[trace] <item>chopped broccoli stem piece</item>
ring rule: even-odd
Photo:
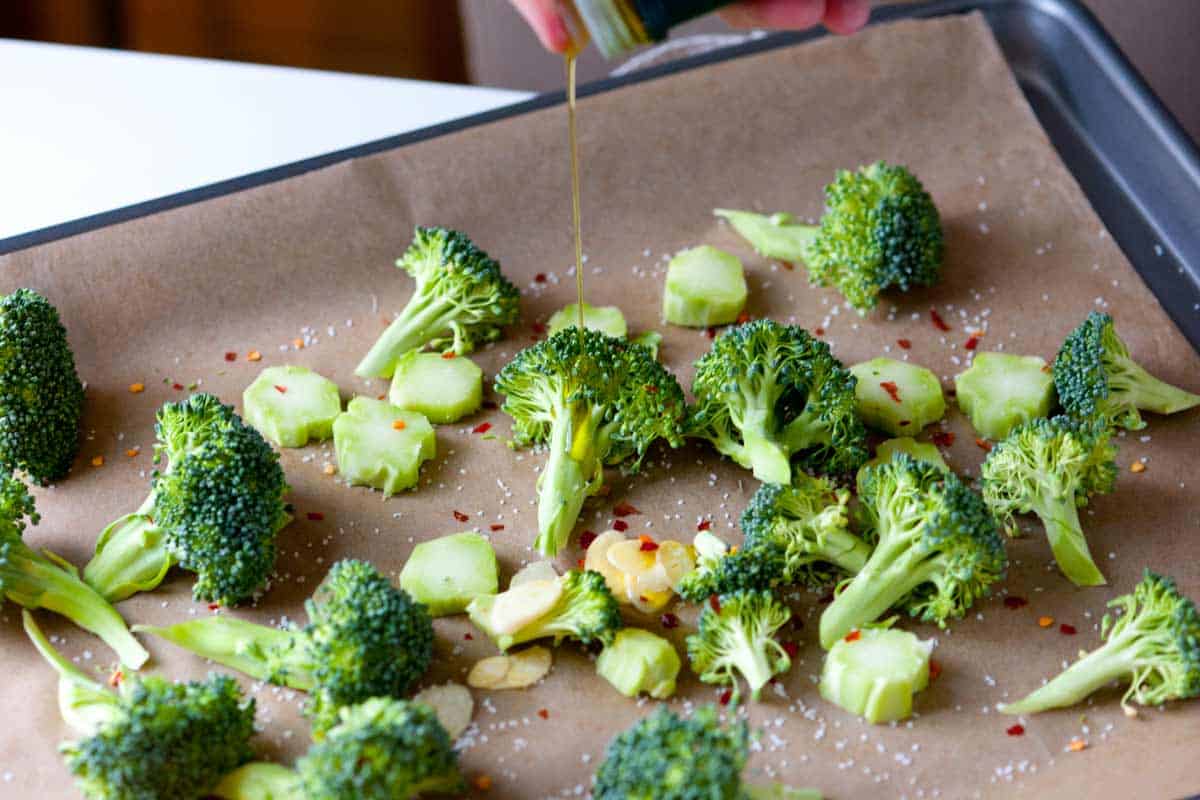
[[[668,265],[663,301],[663,319],[669,323],[690,327],[708,327],[735,322],[744,308],[748,292],[742,264],[736,256],[705,245],[677,253]]]
[[[36,623],[30,611],[23,609],[22,614],[24,630],[38,651],[59,675],[58,693],[58,703],[61,716],[68,725],[81,735],[92,735],[112,718],[117,702],[116,696],[99,684],[55,650]]]
[[[635,697],[642,693],[657,699],[666,699],[675,693],[677,675],[681,668],[681,661],[673,645],[664,638],[639,628],[623,628],[617,632],[612,643],[603,650],[597,659],[596,666],[598,674],[610,683],[622,694],[628,697]]]
[[[350,485],[365,485],[382,491],[386,497],[418,485],[420,465],[436,456],[436,435],[430,422],[423,414],[398,408],[387,402],[360,396],[351,400],[346,410],[334,420],[333,434],[339,472]]]
[[[84,399],[84,389],[76,370],[75,360],[57,310],[46,298],[31,289],[21,288],[0,298],[0,470],[22,470],[35,484],[44,485],[66,476],[79,447],[79,428]]]
[[[166,626],[137,625],[134,629],[138,632],[154,635],[209,660],[236,670],[256,680],[272,682],[302,691],[310,691],[314,686],[307,655],[302,648],[294,646],[297,638],[293,630],[262,625],[222,614],[217,616],[202,617]]]
[[[621,339],[626,338],[628,333],[627,323],[619,307],[615,306],[593,306],[585,302],[583,306],[584,327]],[[548,331],[551,335],[563,329],[579,326],[579,304],[569,304],[552,315],[548,321]]]
[[[787,213],[761,214],[752,212],[721,209],[714,209],[714,214],[727,220],[740,235],[763,257],[791,263],[807,261],[808,248],[813,244],[819,229],[815,226],[799,223],[793,215]]]
[[[1007,565],[1004,543],[983,500],[951,473],[903,454],[896,454],[891,461],[866,470],[861,500],[867,520],[879,539],[864,567],[848,582],[820,617],[820,643],[827,650],[851,630],[863,628],[879,619],[890,609],[899,605],[919,619],[944,626],[948,619],[961,616],[979,599],[988,593],[991,584],[1004,578]]]
[[[397,361],[389,394],[390,403],[398,408],[421,413],[433,424],[447,424],[455,422],[477,411],[482,405],[483,371],[474,362],[465,357],[447,358],[443,355],[410,351]]]
[[[914,435],[927,425],[942,418],[945,412],[945,403],[940,382],[930,370],[921,366],[884,357],[851,366],[850,371],[857,380],[855,391],[856,411],[865,424],[894,436]]]
[[[857,492],[861,494],[863,490],[863,483],[867,469],[891,460],[896,453],[905,453],[917,461],[927,463],[949,471],[949,468],[936,445],[930,443],[920,442],[910,437],[899,437],[886,440],[877,445],[875,456],[858,470],[856,477]]]
[[[983,437],[996,441],[1003,439],[1018,425],[1029,420],[1049,415],[1056,402],[1053,377],[1045,361],[1039,357],[987,352],[976,355],[970,367],[955,378],[956,396],[959,406],[968,417],[976,431]]]
[[[304,447],[310,440],[322,441],[331,437],[333,421],[341,412],[341,402],[337,385],[319,374],[302,366],[275,366],[265,368],[243,392],[243,408],[246,422],[279,447],[292,448]]]
[[[1200,697],[1200,616],[1193,601],[1180,593],[1172,579],[1146,570],[1143,579],[1131,593],[1112,599],[1107,605],[1120,611],[1115,618],[1105,615],[1101,623],[1102,645],[1082,657],[1059,675],[1020,701],[1002,706],[1001,712],[1011,714],[1029,714],[1075,705],[1115,680],[1128,681],[1129,685],[1121,701],[1124,708],[1131,702],[1155,707],[1170,700]]]
[[[1172,414],[1200,405],[1200,396],[1172,386],[1151,375],[1132,358],[1125,344],[1116,332],[1110,315],[1092,311],[1082,324],[1067,336],[1054,362],[1053,375],[1059,401],[1068,415],[1080,420],[1102,418],[1107,424],[1137,430],[1146,427],[1138,411],[1145,410],[1160,414]]]
[[[1085,506],[1091,494],[1111,492],[1116,478],[1115,447],[1111,444],[1110,431],[1100,419],[1084,424],[1060,415],[1051,419],[1039,418],[1020,425],[990,451],[981,469],[982,496],[1011,536],[1018,531],[1013,514],[1033,512],[1042,521],[1056,561],[1066,577],[1078,586],[1097,586],[1106,582],[1090,553],[1079,519],[1078,508]]]
[[[740,674],[749,686],[752,698],[758,700],[762,688],[773,676],[786,672],[791,666],[790,656],[772,636],[791,619],[791,610],[774,598],[770,592],[759,590],[742,590],[719,598],[715,603],[705,604],[699,619],[698,631],[687,639],[688,656],[693,670],[703,682],[731,685],[735,699],[740,693],[736,677]]]
[[[252,762],[242,766],[227,774],[212,791],[212,795],[223,800],[304,800],[301,789],[299,776],[292,770],[278,764],[263,762]]]
[[[764,483],[790,483],[793,458],[805,467],[834,473],[849,472],[866,460],[866,433],[854,410],[854,378],[830,352],[827,344],[812,338],[804,329],[764,319],[737,325],[716,338],[710,351],[697,361],[693,389],[697,401],[690,411],[689,436],[708,439],[718,451],[749,469]]]
[[[435,617],[462,613],[476,596],[498,593],[498,571],[495,553],[489,541],[476,532],[464,532],[423,542],[415,546],[399,577],[400,587],[429,609],[430,614]]]
[[[477,344],[494,341],[500,337],[503,328],[516,322],[519,312],[519,292],[502,274],[498,263],[477,247],[462,233],[442,228],[416,227],[412,244],[396,264],[414,278],[416,286],[408,304],[374,344],[355,371],[361,377],[392,377],[398,359],[407,352],[428,346],[462,355],[471,352]]]
[[[499,650],[506,651],[516,645],[542,638],[553,638],[556,645],[564,638],[571,638],[586,644],[597,641],[608,646],[621,624],[618,605],[599,572],[572,570],[554,580],[537,580],[524,582],[502,593],[478,596],[468,605],[467,612],[472,622],[495,642]]]
[[[835,642],[826,656],[820,683],[820,696],[836,705],[875,724],[904,720],[911,715],[913,695],[926,687],[929,679],[929,662],[934,643],[930,640],[923,641],[911,633],[890,628],[869,627]]]
[[[657,359],[659,350],[663,337],[659,332],[651,330],[652,331],[646,331],[634,337],[630,340],[632,344],[643,346],[649,350],[653,358]]]

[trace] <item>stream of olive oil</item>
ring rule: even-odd
[[[581,346],[585,323],[584,312],[584,288],[580,200],[580,183],[576,115],[576,56],[573,49],[565,55],[567,90],[568,133],[570,162],[572,214],[578,313],[578,324]]]

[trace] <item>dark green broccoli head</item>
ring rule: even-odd
[[[1169,385],[1154,377],[1132,359],[1126,346],[1116,332],[1112,318],[1107,314],[1092,311],[1079,326],[1066,337],[1053,365],[1055,387],[1061,404],[1068,415],[1080,420],[1101,419],[1107,424],[1134,430],[1146,427],[1138,409],[1164,414],[1171,414],[1200,404],[1200,397]]]
[[[243,698],[238,684],[229,677],[213,675],[203,682],[173,683],[154,676],[133,680],[125,686],[111,719],[92,736],[62,745],[65,760],[84,795],[93,800],[198,800],[208,795],[224,775],[254,757],[248,741],[254,732],[255,700]]]
[[[464,788],[453,743],[432,709],[423,704],[388,698],[373,698],[361,704],[341,709],[338,723],[297,762],[304,800],[405,800],[427,793],[457,793]]]
[[[690,435],[709,440],[719,451],[752,470],[760,480],[770,483],[789,483],[791,476],[791,461],[794,456],[801,466],[833,473],[851,472],[867,460],[866,431],[855,411],[854,395],[855,379],[831,353],[828,346],[799,327],[761,318],[729,329],[715,340],[711,349],[697,361],[693,389],[696,399],[689,420]]]
[[[806,262],[813,282],[818,285],[836,287],[856,309],[864,313],[876,307],[879,293],[891,289],[905,291],[918,286],[933,286],[940,277],[944,248],[943,233],[937,207],[918,179],[904,167],[878,162],[853,172],[839,171],[834,181],[826,187],[826,209],[822,217],[819,230],[807,252]]]
[[[301,632],[314,684],[307,709],[316,730],[324,730],[337,721],[337,709],[376,697],[402,697],[426,671],[432,659],[434,636],[431,617],[424,606],[396,587],[370,563],[354,560],[337,561],[312,599],[305,603],[310,622]]]
[[[25,530],[26,522],[36,525],[40,520],[40,516],[36,510],[35,502],[22,481],[11,474],[5,474],[0,479],[0,527],[10,527],[19,535]]]
[[[762,590],[742,590],[713,600],[704,606],[699,618],[698,631],[687,638],[687,650],[692,669],[704,683],[730,684],[733,688],[735,699],[739,693],[736,677],[739,673],[750,687],[752,697],[757,700],[763,687],[776,675],[787,671],[790,667],[790,657],[773,636],[791,617],[791,610],[774,597],[773,592]]]
[[[749,733],[746,723],[741,720],[722,728],[716,707],[708,705],[700,708],[689,718],[681,718],[662,706],[613,739],[596,773],[591,793],[596,800],[742,800],[742,774],[748,757]]]
[[[84,397],[83,386],[76,371],[75,360],[57,311],[47,299],[31,289],[22,288],[0,298],[0,469],[24,471],[36,484],[45,485],[66,475],[78,450],[79,427]]]
[[[747,545],[739,549],[730,549],[718,557],[700,560],[694,570],[683,577],[678,588],[679,595],[689,602],[701,603],[714,596],[730,594],[743,590],[770,590],[786,582],[787,572],[786,550],[772,542],[763,542],[753,546]]]

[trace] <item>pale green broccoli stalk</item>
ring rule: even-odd
[[[519,292],[502,274],[499,264],[476,246],[463,233],[443,228],[430,228],[417,226],[412,244],[396,264],[414,278],[416,284],[411,300],[380,337],[356,368],[355,373],[362,377],[391,377],[398,359],[407,352],[428,346],[462,355],[469,353],[479,344],[498,340],[504,327],[514,324],[519,316]]]
[[[744,590],[714,599],[705,605],[699,619],[698,632],[687,638],[688,655],[693,670],[704,683],[730,684],[735,701],[740,694],[736,677],[740,674],[750,687],[752,699],[757,700],[763,687],[776,675],[787,671],[791,666],[790,656],[772,636],[791,619],[791,610],[767,591]]]
[[[842,589],[820,617],[820,641],[825,650],[854,629],[870,625],[895,606],[903,606],[913,617],[944,626],[948,619],[961,616],[996,582],[1004,578],[1007,562],[1003,541],[983,500],[951,473],[898,452],[890,461],[869,469],[864,478],[864,492],[860,497],[867,519],[879,539],[864,567]]]
[[[1111,316],[1098,312],[1091,312],[1082,324],[1067,336],[1055,360],[1053,368],[1054,382],[1060,403],[1067,414],[1077,419],[1087,421],[1098,417],[1107,424],[1135,430],[1146,427],[1138,409],[1161,414],[1172,414],[1200,405],[1200,396],[1172,386],[1152,376],[1132,358],[1125,344],[1117,334]]]
[[[36,525],[39,520],[32,498],[21,481],[9,474],[0,478],[0,596],[28,609],[45,609],[62,615],[80,627],[96,635],[115,651],[123,664],[133,669],[140,668],[150,656],[130,632],[120,614],[95,590],[80,579],[74,566],[47,552],[40,553],[27,546],[22,537],[28,520]]]
[[[813,285],[836,287],[861,314],[877,306],[879,293],[893,288],[904,293],[915,287],[933,286],[940,278],[945,242],[937,207],[920,182],[907,168],[878,162],[853,171],[840,170],[825,190],[826,208],[818,227],[802,225],[790,214],[765,215],[718,210],[763,256],[806,263]]]
[[[1114,681],[1128,681],[1129,685],[1120,703],[1127,709],[1131,701],[1146,706],[1157,706],[1171,700],[1200,697],[1200,616],[1193,601],[1180,593],[1172,579],[1146,570],[1142,580],[1131,593],[1113,599],[1107,604],[1121,613],[1115,619],[1106,614],[1101,623],[1102,645],[1079,659],[1062,673],[1020,701],[1002,706],[1001,712],[1011,714],[1030,714],[1074,705]]]
[[[698,360],[692,389],[697,401],[690,411],[689,436],[709,440],[718,451],[753,471],[756,478],[767,483],[790,483],[793,457],[804,467],[831,473],[851,472],[867,459],[866,432],[855,411],[855,379],[830,352],[827,344],[813,338],[802,328],[762,318],[731,328],[716,338],[710,351]]]
[[[112,602],[156,588],[175,564],[197,575],[193,593],[197,599],[231,605],[251,597],[264,586],[275,566],[277,532],[292,519],[283,498],[288,488],[277,454],[259,433],[211,394],[197,393],[181,403],[165,403],[157,414],[155,460],[168,459],[166,468],[153,474],[150,493],[139,509],[111,523],[99,536],[94,557],[84,569],[84,580]]]
[[[495,390],[506,397],[503,409],[512,419],[515,446],[546,444],[548,460],[538,479],[538,552],[553,557],[567,544],[585,499],[603,488],[605,466],[623,465],[628,472],[636,472],[651,444],[661,438],[674,447],[680,444],[686,407],[683,393],[675,378],[651,356],[649,349],[591,330],[565,329],[518,353],[495,377]]]
[[[1019,426],[991,450],[981,469],[982,490],[985,501],[1010,534],[1018,532],[1013,514],[1032,512],[1042,521],[1055,559],[1066,577],[1079,586],[1101,585],[1106,582],[1090,553],[1077,510],[1086,505],[1091,494],[1111,492],[1116,478],[1115,449],[1110,440],[1110,430],[1099,419],[1086,424],[1059,415],[1051,419],[1037,419]]]

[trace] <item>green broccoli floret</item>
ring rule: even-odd
[[[1053,365],[1054,384],[1061,404],[1068,415],[1084,421],[1099,417],[1108,424],[1136,430],[1146,427],[1138,409],[1170,415],[1200,405],[1200,396],[1174,387],[1154,377],[1132,359],[1126,346],[1116,332],[1112,318],[1107,314],[1092,311],[1080,325],[1066,337]]]
[[[736,676],[740,673],[750,687],[752,699],[758,700],[762,687],[775,675],[785,673],[791,666],[790,657],[773,636],[791,617],[791,610],[776,599],[771,592],[760,590],[744,590],[710,600],[704,607],[699,619],[697,633],[687,637],[687,650],[692,669],[704,683],[730,684],[735,701],[739,694]]]
[[[765,542],[756,547],[729,548],[723,541],[705,531],[695,537],[694,546],[697,552],[696,567],[684,576],[676,588],[677,593],[689,602],[700,603],[714,596],[734,593],[743,590],[769,590],[785,583],[787,563],[786,550],[775,543]]]
[[[571,570],[554,580],[532,581],[515,586],[503,593],[479,595],[468,605],[467,612],[472,622],[489,636],[502,651],[522,643],[542,638],[553,638],[555,645],[565,638],[572,638],[586,644],[597,642],[608,646],[622,624],[618,604],[600,573],[590,570]]]
[[[84,738],[61,745],[65,760],[82,793],[92,800],[193,800],[207,797],[224,775],[253,758],[249,740],[254,732],[255,700],[244,699],[236,680],[214,674],[202,682],[174,683],[156,676],[124,680],[117,695],[106,690],[56,652],[27,614],[24,627],[41,653],[60,675],[60,703],[65,719]],[[70,714],[62,701],[65,695],[78,705]]]
[[[830,473],[851,472],[867,459],[866,432],[855,411],[855,379],[831,353],[828,346],[799,327],[762,319],[735,326],[716,338],[710,351],[697,361],[693,389],[697,401],[690,412],[689,435],[709,440],[717,450],[753,472],[756,478],[767,483],[790,483],[793,456],[803,467]]]
[[[165,403],[157,413],[155,462],[167,457],[167,467],[153,474],[150,493],[139,509],[112,522],[99,536],[94,557],[84,569],[84,579],[112,602],[157,587],[174,564],[196,574],[195,598],[230,605],[248,598],[263,587],[275,566],[277,532],[292,519],[282,498],[288,488],[276,453],[259,433],[211,394],[197,393],[181,403]]]
[[[746,212],[717,210],[764,256],[791,261],[805,261],[814,285],[836,287],[861,314],[876,307],[879,293],[893,288],[903,292],[918,286],[933,286],[939,279],[943,259],[944,239],[937,207],[918,179],[907,168],[878,162],[853,172],[840,170],[825,190],[826,207],[819,226],[802,225],[790,214],[759,215]]]
[[[837,488],[828,480],[797,471],[789,485],[767,484],[760,487],[741,516],[740,525],[745,537],[745,551],[754,551],[768,544],[784,551],[784,582],[790,584],[801,583],[812,588],[831,585],[847,575],[855,575],[863,568],[871,552],[871,545],[849,530],[847,507],[851,493]]]
[[[21,288],[0,298],[0,470],[23,470],[36,484],[45,485],[66,475],[78,450],[80,421],[84,397],[83,386],[76,371],[75,361],[57,311],[47,299],[31,289]]]
[[[416,284],[413,295],[405,307],[379,338],[356,368],[355,373],[362,377],[391,377],[399,358],[407,352],[427,346],[463,355],[473,351],[478,344],[494,341],[500,337],[504,327],[516,323],[519,313],[519,291],[502,274],[499,264],[476,246],[463,233],[443,228],[430,228],[417,226],[411,246],[395,264],[413,277]]]
[[[27,520],[36,525],[40,518],[35,509],[34,501],[20,480],[5,474],[0,480],[0,596],[28,609],[44,608],[64,616],[80,627],[95,634],[116,652],[122,663],[133,669],[140,668],[148,658],[148,654],[132,635],[118,612],[90,586],[80,579],[74,566],[48,552],[36,552],[22,540]]]
[[[987,594],[991,584],[1004,578],[1007,565],[1004,543],[983,500],[951,473],[898,452],[890,461],[868,469],[860,498],[867,518],[879,540],[863,568],[844,587],[820,617],[820,639],[825,650],[854,629],[873,623],[894,606],[902,606],[914,617],[943,626],[949,618],[961,616],[980,597]]]
[[[566,545],[585,499],[603,488],[603,467],[619,465],[635,473],[651,444],[660,437],[674,447],[680,444],[686,407],[683,392],[675,378],[655,360],[648,349],[598,332],[567,328],[520,352],[495,378],[495,390],[507,397],[502,409],[513,418],[514,445],[545,444],[549,450],[547,464],[538,478],[539,497],[537,550],[544,555],[554,556]]]
[[[1131,593],[1113,599],[1107,604],[1121,612],[1115,619],[1106,614],[1101,623],[1102,645],[1079,659],[1062,673],[1020,701],[1002,706],[1000,711],[1011,714],[1028,714],[1074,705],[1115,680],[1128,681],[1129,686],[1122,698],[1122,706],[1128,709],[1130,701],[1143,705],[1161,705],[1170,700],[1200,697],[1200,616],[1193,601],[1179,592],[1173,580],[1146,570],[1142,580]]]
[[[1110,440],[1110,431],[1102,421],[1076,422],[1062,415],[1049,419],[1036,419],[1018,426],[990,451],[981,469],[982,490],[985,501],[1011,535],[1017,532],[1014,513],[1033,512],[1041,519],[1058,566],[1072,582],[1080,586],[1103,585],[1106,581],[1091,556],[1079,519],[1078,508],[1085,506],[1091,494],[1111,492],[1116,478],[1115,449]]]
[[[309,692],[305,709],[318,736],[336,722],[338,709],[374,697],[402,697],[426,671],[433,656],[433,623],[425,607],[397,588],[370,563],[344,559],[334,564],[324,582],[306,603],[309,624],[280,629],[223,616],[202,617],[164,628],[139,626],[135,630],[156,634],[194,653],[243,672],[252,677]]]

